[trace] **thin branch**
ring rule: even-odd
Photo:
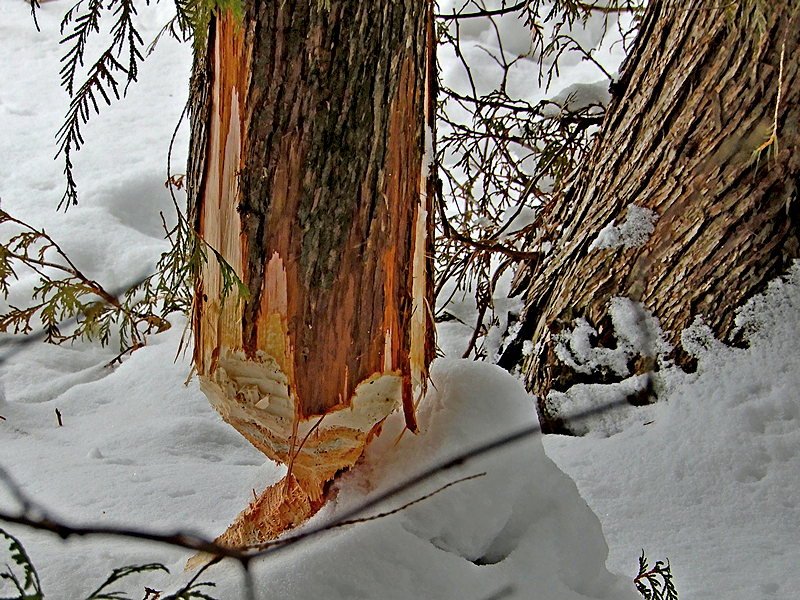
[[[486,107],[507,109],[515,113],[521,113],[538,114],[540,111],[540,107],[531,105],[523,100],[517,100],[524,105],[519,106],[499,101],[491,100],[485,96],[480,98],[465,96],[449,88],[441,88],[441,92],[452,98],[477,105],[481,108]]]
[[[634,13],[638,10],[636,7],[632,6],[628,3],[624,6],[606,6],[577,2],[575,6],[587,12],[598,12],[604,14],[613,14]]]
[[[438,194],[437,203],[444,231],[444,235],[449,239],[455,240],[467,245],[478,249],[502,254],[518,260],[536,260],[540,258],[541,252],[526,252],[507,247],[494,241],[486,242],[475,240],[455,230],[450,223],[446,215],[442,195]]]
[[[29,257],[21,255],[9,250],[6,251],[6,256],[13,258],[35,270],[37,273],[42,274],[34,265],[59,270],[72,276],[77,279],[105,302],[119,310],[125,312],[118,299],[114,296],[105,291],[99,283],[84,276],[81,271],[74,267],[66,256],[50,237],[41,232],[33,231],[50,242],[57,253],[67,260],[72,266],[68,267],[42,259],[33,259]]]
[[[362,514],[446,471],[465,465],[472,460],[542,434],[541,426],[536,424],[476,446],[435,464],[413,476],[366,500],[329,522],[280,540],[275,545],[254,553],[246,553],[239,549],[230,549],[193,534],[179,531],[171,534],[160,534],[131,528],[90,525],[86,526],[71,526],[49,516],[45,510],[29,499],[4,468],[0,467],[0,480],[20,505],[21,509],[16,515],[0,510],[0,521],[23,525],[34,529],[51,532],[64,539],[74,536],[111,536],[151,541],[236,560],[246,569],[251,561],[265,557],[317,537],[334,528],[360,521]],[[570,422],[579,422],[628,404],[627,400],[621,399],[570,416]]]
[[[31,8],[31,15],[33,19],[37,32],[42,32],[39,25],[36,10],[41,8],[40,0],[30,0]]]
[[[434,16],[437,18],[447,21],[472,18],[499,16],[522,10],[529,4],[529,0],[525,0],[513,6],[492,10],[482,10],[471,13],[455,13],[447,14],[439,13]],[[636,12],[636,8],[629,6],[607,6],[597,5],[580,2],[576,2],[574,6],[586,12],[598,12],[604,14],[619,14]]]
[[[472,18],[489,17],[503,15],[521,10],[529,4],[528,0],[524,0],[513,6],[494,10],[482,10],[472,13],[468,13],[436,14],[435,17],[446,21]]]
[[[336,525],[338,527],[364,523],[377,520],[386,517],[396,514],[414,505],[422,502],[455,485],[485,476],[487,472],[482,472],[450,482],[430,493],[415,499],[395,509],[375,515],[341,522]]]
[[[64,539],[75,536],[79,537],[92,536],[112,536],[156,542],[222,557],[232,558],[240,562],[250,560],[247,556],[238,550],[224,547],[189,533],[181,532],[166,535],[135,529],[131,529],[120,527],[107,527],[95,525],[81,526],[73,526],[44,515],[13,514],[5,511],[0,511],[0,521],[22,525],[37,530],[53,533]]]
[[[251,559],[258,558],[279,552],[287,548],[315,537],[341,524],[352,520],[367,511],[404,492],[415,487],[448,470],[466,465],[470,461],[528,439],[542,435],[541,425],[537,424],[479,445],[435,464],[402,482],[367,500],[330,522],[283,539],[281,544],[250,555]],[[580,422],[620,407],[629,405],[626,399],[621,399],[568,416],[571,423]]]
[[[485,303],[481,303],[478,313],[476,324],[466,350],[462,355],[461,359],[467,359],[475,347],[477,340],[480,336],[481,329],[483,324],[483,319],[489,304]],[[477,359],[477,352],[476,357]]]

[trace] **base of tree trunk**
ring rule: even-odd
[[[566,432],[566,422],[547,408],[546,396],[578,385],[615,383],[653,370],[654,352],[629,356],[628,372],[576,369],[573,360],[565,360],[564,338],[579,326],[592,328],[586,343],[594,353],[611,352],[621,346],[608,309],[616,297],[635,302],[641,313],[655,316],[674,352],[666,358],[691,371],[693,358],[682,346],[681,332],[700,319],[724,342],[739,342],[735,311],[784,271],[800,253],[800,17],[795,1],[722,5],[670,0],[649,3],[636,43],[611,90],[614,94],[592,154],[544,214],[540,236],[553,246],[546,259],[524,265],[517,274],[514,290],[524,292],[525,306],[516,338],[509,342],[499,363],[507,369],[521,369],[528,389],[539,397],[539,411],[544,432]],[[763,31],[752,24],[763,21]]]
[[[233,548],[242,548],[263,543],[298,525],[315,514],[324,503],[325,486],[340,472],[351,468],[361,456],[370,440],[379,433],[383,422],[388,415],[401,407],[403,381],[399,373],[376,374],[360,384],[349,404],[334,408],[321,417],[302,419],[296,411],[296,405],[288,390],[285,377],[273,359],[262,353],[255,360],[247,359],[240,352],[220,359],[212,376],[200,376],[200,387],[223,419],[235,428],[270,459],[288,466],[289,472],[284,479],[268,488],[246,508],[216,541],[222,545]],[[196,567],[203,560],[196,557],[191,564]]]
[[[289,474],[277,483],[270,486],[241,512],[223,534],[214,540],[216,544],[233,549],[244,549],[257,546],[275,539],[285,531],[302,523],[316,513],[324,503],[324,497],[314,502],[293,476]],[[192,570],[202,567],[214,557],[210,553],[200,552],[187,561],[186,570]]]

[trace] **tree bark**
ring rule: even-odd
[[[797,0],[727,3],[653,1],[648,8],[635,45],[612,89],[612,99],[591,159],[564,190],[547,216],[543,238],[552,242],[554,251],[543,262],[528,264],[516,274],[515,291],[524,290],[525,306],[518,335],[507,347],[500,362],[509,369],[521,364],[528,388],[539,396],[539,415],[546,430],[566,432],[564,421],[548,411],[546,396],[550,390],[564,391],[576,383],[619,381],[620,373],[579,373],[558,357],[559,335],[575,326],[575,319],[583,318],[597,331],[592,341],[598,347],[614,348],[616,343],[608,309],[611,297],[620,296],[636,301],[658,318],[674,350],[676,362],[691,370],[693,360],[681,347],[680,332],[700,316],[722,340],[736,341],[735,310],[782,272],[798,254],[798,179],[800,175],[800,20]],[[652,210],[657,217],[651,235],[641,244],[598,249],[598,235],[606,226],[623,223],[630,205]],[[653,369],[653,359],[630,356],[629,372]]]
[[[193,317],[194,363],[202,389],[222,416],[268,457],[290,466],[286,481],[270,488],[238,518],[221,541],[238,546],[265,540],[313,514],[324,501],[324,486],[336,473],[353,465],[389,413],[402,406],[408,428],[415,432],[414,399],[424,389],[434,352],[433,323],[430,310],[432,165],[435,66],[431,1],[413,0],[375,4],[358,0],[246,0],[240,23],[229,12],[212,20],[205,52],[197,52],[192,88],[192,144],[189,162],[189,214],[201,238],[224,258],[247,288],[246,299],[225,293],[225,271],[210,255],[197,283]]]

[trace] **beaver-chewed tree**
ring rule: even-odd
[[[516,290],[524,292],[525,306],[520,331],[506,349],[500,363],[509,368],[521,366],[528,388],[539,395],[540,418],[548,431],[565,431],[565,421],[548,409],[547,394],[580,383],[618,381],[628,374],[606,367],[592,371],[587,363],[582,364],[564,334],[580,324],[596,349],[619,347],[608,311],[612,297],[628,298],[658,318],[679,364],[691,368],[692,359],[681,346],[680,332],[699,317],[723,340],[736,342],[735,310],[788,267],[799,252],[800,104],[800,3],[795,0],[746,0],[730,3],[660,0],[649,3],[635,45],[612,88],[612,99],[590,160],[566,187],[545,216],[544,238],[553,243],[550,255],[529,264],[517,273]],[[630,352],[628,373],[652,369],[653,359]]]
[[[220,539],[233,547],[265,540],[311,516],[323,503],[325,485],[338,472],[353,465],[390,411],[403,408],[408,429],[415,430],[414,404],[425,385],[434,350],[431,310],[431,196],[435,66],[431,1],[419,0],[377,3],[354,0],[245,0],[240,18],[227,13],[212,18],[205,45],[196,51],[192,88],[192,135],[189,168],[189,213],[201,238],[221,255],[247,288],[246,294],[225,293],[225,269],[210,256],[197,282],[193,315],[194,363],[202,389],[223,417],[268,457],[290,466],[286,480],[265,490]]]

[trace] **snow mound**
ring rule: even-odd
[[[733,348],[723,344],[700,319],[683,333],[683,347],[698,357],[698,370],[692,375],[670,368],[658,374],[664,389],[663,400],[644,409],[640,416],[648,422],[631,426],[606,440],[550,437],[544,442],[548,452],[575,480],[597,514],[603,515],[604,530],[612,550],[608,566],[612,569],[630,568],[632,556],[644,547],[651,557],[670,557],[676,586],[682,598],[725,598],[738,599],[794,597],[798,582],[795,566],[797,558],[797,523],[800,518],[800,403],[797,390],[800,385],[800,318],[800,269],[796,264],[787,277],[773,281],[765,295],[757,296],[738,312],[736,323],[745,331],[750,348]]]
[[[377,512],[392,510],[466,476],[485,473],[482,477],[459,483],[394,515],[334,530],[312,544],[258,564],[258,589],[265,598],[473,598],[506,597],[575,600],[589,598],[616,600],[637,597],[630,582],[605,570],[607,547],[598,520],[580,496],[575,485],[546,455],[537,437],[480,458],[406,493]],[[460,360],[438,360],[432,374],[432,388],[419,409],[420,435],[402,434],[402,416],[392,415],[364,461],[339,481],[337,502],[312,520],[311,527],[355,505],[365,498],[468,448],[534,424],[536,412],[531,398],[514,378],[496,366]],[[229,573],[234,584],[238,570],[223,566],[218,571]]]

